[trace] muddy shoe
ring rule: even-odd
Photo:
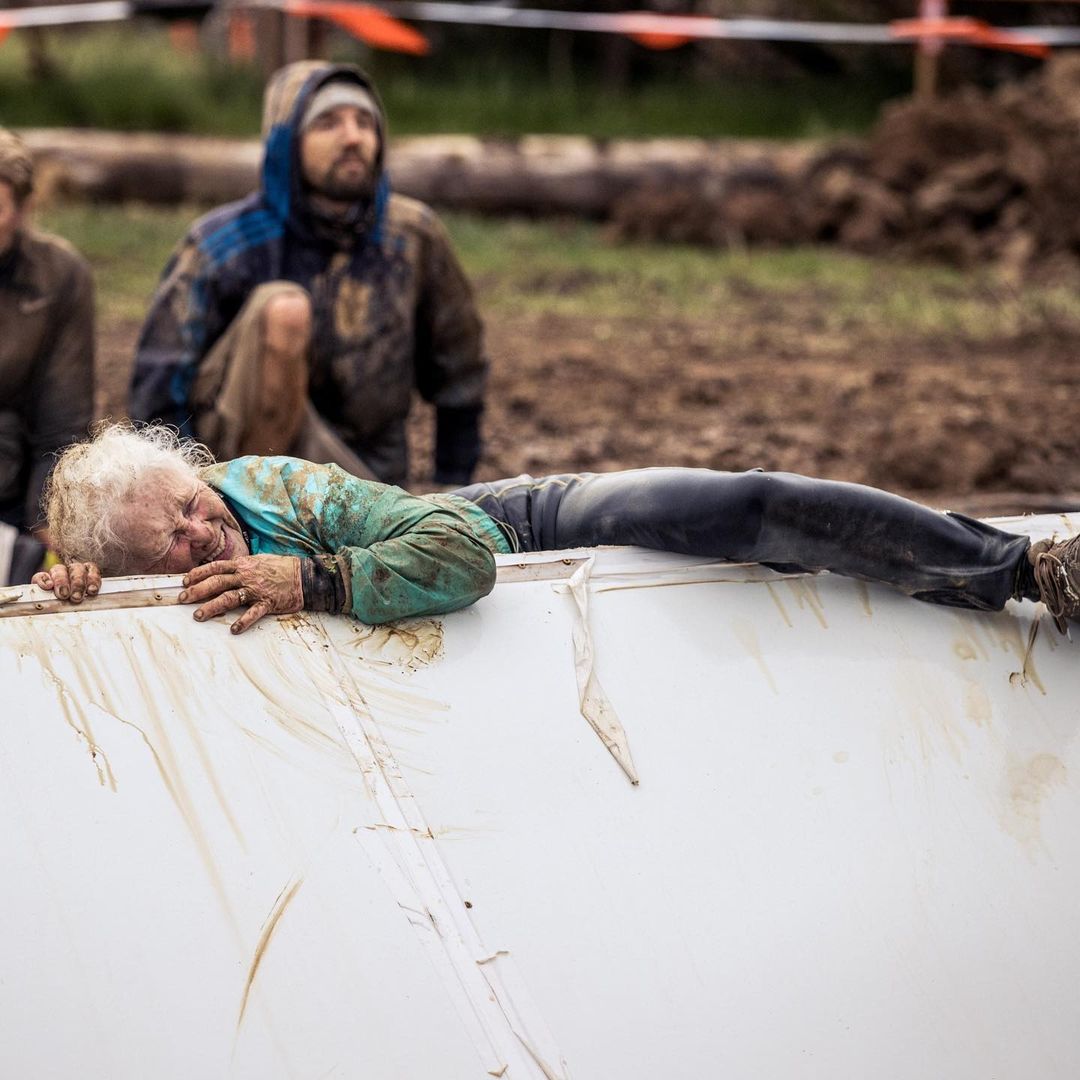
[[[1066,633],[1066,618],[1080,618],[1080,534],[1066,541],[1056,542],[1045,540],[1034,543],[1028,553],[1039,595],[1060,632]]]

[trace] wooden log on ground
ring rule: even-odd
[[[624,194],[645,184],[694,183],[760,162],[785,176],[796,177],[820,146],[813,142],[781,144],[749,140],[664,140],[599,142],[581,137],[528,136],[517,140],[483,140],[465,135],[396,139],[390,147],[389,166],[394,189],[441,207],[491,213],[564,214],[605,218]],[[22,133],[36,156],[43,195],[106,201],[140,201],[169,204],[184,202],[214,204],[242,197],[255,187],[261,154],[259,140],[227,140],[175,135],[129,134],[60,129],[40,129]]]
[[[47,200],[58,196],[105,202],[138,201],[161,204],[226,202],[244,196],[256,183],[262,146],[254,140],[224,140],[200,137],[138,133],[133,134],[67,129],[39,129],[21,133],[34,154],[40,194]]]

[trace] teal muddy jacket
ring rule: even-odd
[[[248,456],[210,466],[201,471],[202,479],[225,497],[247,535],[251,554],[291,555],[311,560],[321,573],[341,576],[335,583],[341,601],[331,609],[348,611],[366,623],[378,624],[409,616],[439,614],[463,608],[490,592],[495,582],[494,554],[511,551],[496,522],[477,506],[455,495],[414,496],[396,487],[358,479],[334,465],[318,465],[292,458]]]

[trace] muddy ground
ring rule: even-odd
[[[696,321],[611,320],[549,315],[486,318],[493,370],[486,424],[486,449],[477,478],[674,464],[734,470],[762,466],[884,486],[936,505],[985,514],[1080,507],[1080,429],[1076,422],[1080,392],[1080,337],[1059,333],[982,344],[912,342],[882,346],[850,337],[822,337],[813,325],[796,325],[763,308],[756,320],[734,327]],[[119,413],[136,326],[103,321],[99,413]],[[420,407],[411,421],[414,491],[430,488],[432,410]]]

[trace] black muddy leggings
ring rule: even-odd
[[[530,476],[473,485],[454,492],[479,505],[501,525],[517,550],[530,551],[626,544],[736,562],[760,563],[779,570],[825,570],[851,577],[889,584],[918,599],[952,606],[998,610],[1012,597],[1037,597],[1026,557],[1030,538],[1004,532],[959,514],[945,513],[867,486],[759,471],[728,473],[702,469],[656,468],[604,474],[567,474],[534,479]]]

